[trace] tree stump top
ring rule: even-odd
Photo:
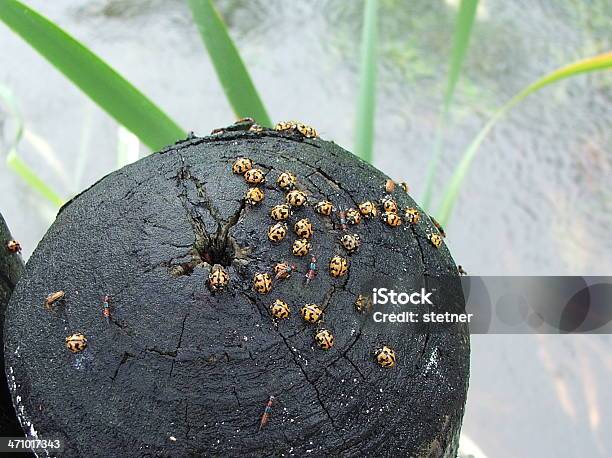
[[[65,206],[31,258],[9,306],[5,339],[8,376],[16,381],[11,390],[22,424],[41,437],[60,437],[66,441],[66,456],[94,456],[104,448],[106,456],[120,456],[128,450],[135,456],[225,455],[385,455],[400,451],[413,455],[454,455],[468,386],[469,342],[467,328],[459,326],[446,333],[403,335],[363,325],[363,317],[355,311],[354,301],[372,277],[381,276],[400,283],[418,275],[456,275],[456,267],[445,245],[436,250],[426,238],[436,229],[424,214],[419,224],[390,228],[378,217],[347,228],[360,236],[361,247],[350,255],[337,242],[343,233],[335,212],[330,218],[315,213],[312,204],[327,198],[337,209],[355,207],[362,201],[382,198],[387,176],[331,142],[265,130],[259,133],[227,132],[204,138],[191,138],[108,175]],[[270,208],[285,201],[285,192],[275,184],[278,174],[291,170],[309,201],[289,218],[287,236],[279,243],[269,242]],[[237,157],[248,157],[266,175],[263,203],[251,206],[243,198],[248,187],[242,176],[231,173],[232,164]],[[284,261],[297,265],[289,279],[274,281],[270,294],[259,294],[252,289],[253,276],[261,272],[273,273],[274,264]],[[295,221],[308,217],[314,228],[310,255],[299,257],[291,255]],[[374,362],[373,351],[383,345],[392,345],[398,356],[397,366],[385,370]],[[222,291],[210,291],[208,280],[212,264],[219,264],[230,276],[229,286]],[[306,303],[317,303],[324,311],[324,324],[306,324],[298,310]],[[328,272],[329,259],[337,254],[349,260],[349,274],[334,279]],[[319,348],[312,336],[321,326],[331,331],[336,343],[328,352]],[[291,306],[290,318],[274,322],[268,308],[278,298]],[[65,337],[78,332],[87,338],[87,349],[73,354],[65,347]],[[401,209],[417,205],[398,185],[392,195]],[[318,275],[308,286],[303,282],[312,254],[317,257]],[[275,396],[269,421],[259,432],[260,420],[270,396]],[[62,290],[66,295],[47,310],[43,305],[48,294]],[[110,295],[110,323],[103,318],[103,296]]]

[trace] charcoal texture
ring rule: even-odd
[[[446,247],[435,249],[425,237],[436,229],[426,216],[418,225],[390,229],[378,217],[350,228],[361,236],[362,247],[350,256],[338,245],[342,231],[336,216],[318,216],[310,205],[296,211],[289,221],[288,236],[276,245],[267,240],[270,207],[284,201],[284,194],[275,184],[276,177],[285,170],[294,172],[310,203],[329,198],[337,208],[354,207],[359,201],[381,198],[387,176],[331,142],[265,130],[261,133],[227,132],[204,138],[192,137],[108,175],[65,206],[31,258],[9,305],[6,330],[7,370],[18,382],[12,394],[23,421],[40,437],[60,437],[66,441],[65,456],[306,456],[397,456],[455,456],[467,389],[469,366],[469,337],[467,327],[458,326],[445,333],[402,335],[383,329],[365,328],[353,305],[364,284],[377,274],[400,282],[414,275],[456,274],[456,267]],[[264,202],[256,206],[245,205],[243,197],[248,185],[230,170],[234,159],[246,155],[267,174]],[[294,222],[306,216],[313,222],[312,253],[318,257],[319,274],[309,286],[303,284],[310,257],[298,258],[291,255]],[[335,347],[323,352],[312,339],[316,327],[301,320],[299,309],[304,303],[318,303],[325,311],[324,325],[335,335]],[[277,281],[268,295],[256,294],[251,287],[254,273],[270,272],[279,261],[295,262],[298,271],[285,281]],[[225,265],[231,280],[225,291],[212,293],[206,286],[211,262]],[[372,352],[383,344],[393,345],[398,355],[398,366],[385,370],[375,363]],[[349,275],[336,279],[329,276],[327,264],[336,253],[350,258]],[[289,319],[274,323],[267,308],[277,297],[287,301],[292,311]],[[65,348],[64,337],[77,331],[87,335],[88,349],[74,355]],[[56,290],[65,290],[67,299],[49,312],[42,307],[45,296]],[[262,412],[271,394],[276,397],[269,423],[258,432]],[[401,207],[416,205],[399,186],[393,193]],[[102,296],[111,295],[111,323],[102,316]]]
[[[20,253],[10,253],[6,248],[6,244],[13,238],[1,214],[0,215],[0,342],[3,337],[4,320],[6,308],[12,293],[19,278],[23,275],[24,266]],[[0,436],[19,437],[23,435],[13,408],[6,378],[0,380]],[[4,368],[4,348],[0,346],[0,360]]]

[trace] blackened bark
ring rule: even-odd
[[[8,250],[6,246],[13,238],[1,214],[0,215],[0,342],[3,342],[3,334],[5,313],[7,305],[17,282],[23,274],[24,267],[22,259],[19,253],[13,253]],[[3,376],[0,380],[0,436],[8,436],[13,437],[24,436],[19,424],[12,403],[7,381]],[[4,345],[0,349],[0,358],[3,368],[2,374],[4,374]]]
[[[328,259],[342,251],[338,242],[341,231],[336,219],[319,216],[309,205],[290,218],[290,235],[276,246],[266,238],[270,208],[285,198],[274,182],[280,172],[293,171],[312,202],[328,198],[339,208],[382,197],[386,176],[331,142],[265,131],[261,133],[228,132],[205,138],[190,138],[109,175],[65,206],[28,263],[28,270],[10,302],[6,340],[8,366],[21,385],[11,393],[23,409],[22,421],[40,436],[64,438],[70,456],[126,456],[303,456],[310,452],[317,456],[453,456],[456,452],[467,387],[469,367],[469,335],[461,325],[446,333],[399,335],[385,329],[364,328],[353,304],[363,285],[379,274],[400,283],[415,275],[456,274],[456,267],[445,245],[437,251],[425,237],[436,229],[426,216],[418,225],[391,229],[378,218],[350,228],[361,236],[362,247],[350,257],[349,275],[335,280],[327,272]],[[302,280],[310,259],[291,256],[292,224],[305,216],[314,223],[313,252],[319,260],[319,275],[307,288]],[[264,203],[253,207],[244,204],[245,180],[231,172],[232,161],[239,156],[250,157],[267,175]],[[325,308],[325,326],[334,333],[334,349],[324,352],[313,343],[313,328],[299,318],[299,306],[313,301]],[[253,293],[250,282],[256,272],[270,272],[276,262],[293,261],[299,269],[290,279],[275,283],[270,295]],[[211,263],[226,265],[232,281],[226,291],[212,294],[206,286]],[[394,369],[381,369],[373,360],[372,351],[384,343],[394,346],[400,358]],[[267,308],[278,297],[292,306],[291,318],[274,325]],[[83,353],[73,354],[65,349],[64,337],[77,331],[87,336],[89,346]],[[47,293],[64,289],[67,300],[50,312],[41,307]],[[270,395],[276,397],[270,422],[260,433],[257,426]],[[102,319],[101,299],[111,294],[111,324]],[[399,187],[393,194],[401,207],[416,205]]]

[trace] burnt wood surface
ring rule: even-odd
[[[23,274],[24,266],[20,253],[10,253],[6,246],[7,242],[14,239],[0,213],[0,340],[3,336],[4,320],[6,308],[12,293],[19,279]],[[7,381],[3,376],[0,381],[0,436],[17,437],[24,435],[20,427],[12,404]],[[4,368],[4,349],[2,345],[0,348],[0,360]]]
[[[354,206],[364,200],[382,198],[386,175],[331,142],[269,131],[254,133],[237,131],[201,138],[192,137],[106,176],[61,209],[56,220],[32,256],[8,307],[6,333],[7,369],[19,382],[12,394],[26,424],[40,437],[60,437],[66,441],[65,456],[300,456],[455,456],[467,390],[469,367],[469,334],[463,325],[443,333],[400,335],[385,328],[366,328],[352,305],[365,284],[377,275],[402,283],[413,276],[458,275],[447,246],[435,249],[425,237],[436,229],[426,216],[419,224],[390,228],[377,218],[349,228],[361,236],[362,246],[348,256],[337,242],[342,232],[335,214],[330,218],[316,214],[310,204],[289,218],[288,237],[276,245],[267,240],[271,206],[284,202],[284,194],[274,182],[285,169],[297,174],[299,188],[307,192],[310,203],[329,198],[337,208]],[[241,176],[231,173],[232,162],[239,156],[250,157],[267,175],[264,201],[258,206],[245,205],[242,197],[248,187]],[[307,287],[303,282],[310,258],[292,257],[293,223],[306,216],[314,225],[312,253],[318,257],[319,276]],[[318,303],[325,311],[324,326],[334,334],[335,346],[326,352],[313,343],[314,326],[303,322],[298,311],[304,303]],[[251,289],[254,273],[270,272],[279,261],[296,263],[298,271],[287,280],[275,282],[271,294],[259,295]],[[231,277],[226,291],[212,293],[206,286],[211,263],[223,264]],[[386,343],[398,352],[398,366],[387,370],[376,365],[371,352]],[[349,274],[336,280],[329,275],[327,263],[337,253],[350,259]],[[291,306],[291,318],[274,324],[267,307],[279,297]],[[79,332],[87,336],[88,346],[83,353],[71,354],[64,345],[65,336]],[[46,295],[59,289],[66,292],[65,300],[48,312],[42,305]],[[271,394],[276,397],[269,423],[258,432],[262,412]],[[415,203],[398,185],[393,194],[401,208]],[[111,320],[108,325],[102,314],[102,297],[111,295]]]

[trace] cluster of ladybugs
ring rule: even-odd
[[[306,205],[307,201],[306,193],[297,188],[297,178],[293,173],[286,171],[277,176],[276,185],[285,192],[285,201],[272,207],[270,215],[273,222],[268,229],[267,236],[271,242],[278,243],[286,238],[288,231],[287,221],[294,211]],[[303,257],[309,254],[312,247],[313,226],[309,218],[302,218],[292,226],[297,238],[292,245],[292,254],[297,257]],[[254,168],[252,160],[243,157],[237,159],[232,166],[233,173],[243,175],[246,182],[250,185],[257,185],[263,183],[265,179],[263,172],[258,168]],[[272,290],[272,274],[259,272],[254,275],[253,282],[253,289],[260,294],[267,294]],[[331,276],[337,278],[345,275],[348,271],[348,260],[340,256],[335,256],[330,259],[329,266],[329,272]],[[309,323],[320,323],[323,311],[317,304],[305,304],[300,312],[304,320]],[[319,328],[314,335],[314,339],[321,349],[328,350],[334,346],[334,335],[327,329]],[[270,307],[270,312],[275,319],[283,319],[288,317],[290,313],[289,305],[278,298]],[[285,262],[281,262],[274,267],[275,279],[280,280],[288,278],[296,269],[296,265]],[[256,205],[263,200],[264,194],[260,189],[251,187],[246,191],[245,200],[249,205]],[[293,127],[304,136],[316,136],[316,131],[308,130],[308,126],[300,124],[292,127],[293,123],[287,123],[287,126],[279,124],[276,130],[285,130]],[[311,255],[309,268],[305,276],[306,284],[310,283],[316,277],[317,269],[317,258]],[[330,202],[319,202],[315,208],[320,214],[331,215],[332,207]],[[211,287],[215,279],[211,279]],[[214,271],[219,272],[219,266]]]
[[[282,241],[288,233],[287,221],[294,211],[304,206],[307,202],[307,197],[304,191],[297,189],[297,178],[292,172],[283,172],[278,176],[276,183],[286,194],[284,203],[273,206],[270,212],[270,216],[274,222],[268,229],[267,234],[269,241],[276,243]],[[292,254],[297,257],[303,257],[309,254],[312,247],[310,239],[313,235],[313,226],[308,218],[302,218],[294,224],[293,228],[297,238],[292,245]],[[237,159],[232,166],[233,173],[243,175],[246,182],[250,185],[258,185],[264,183],[265,177],[261,169],[253,168],[253,163],[251,159],[242,157]],[[330,259],[329,270],[331,276],[340,277],[348,273],[348,260],[339,256],[335,256]],[[272,278],[270,274],[260,273],[254,276],[254,289],[261,293],[267,293],[271,287]],[[251,186],[245,194],[245,201],[251,205],[257,205],[264,199],[264,193],[260,188]],[[318,202],[314,209],[319,213],[329,216],[333,207],[329,201]],[[276,273],[279,277],[285,270],[290,275],[293,265],[282,263],[277,266]],[[315,264],[315,268],[311,270],[311,275],[316,269],[316,260],[313,256],[310,264]]]
[[[401,226],[403,222],[402,218],[398,212],[399,211],[397,203],[393,200],[389,193],[393,192],[396,185],[393,180],[388,179],[385,183],[384,188],[388,194],[382,198],[380,203],[382,208],[382,220],[391,227],[397,227]],[[427,238],[435,248],[440,248],[443,241],[442,239],[445,235],[441,226],[430,216],[430,218],[438,230],[440,234],[432,233],[428,234]],[[406,222],[413,225],[418,223],[421,218],[418,210],[413,207],[406,207],[404,210],[404,217]],[[376,216],[377,210],[375,204],[369,202],[360,205],[360,210],[362,210],[362,206],[365,205],[374,212],[372,216]],[[408,193],[408,186],[404,183],[399,184],[405,192]]]
[[[318,133],[313,127],[297,121],[282,121],[275,125],[274,130],[278,132],[283,132],[291,134],[296,134],[306,138],[318,138]],[[212,130],[211,135],[217,135],[222,134],[227,131],[247,131],[253,133],[262,133],[266,128],[256,123],[253,118],[246,117],[237,120],[233,125],[226,127],[214,129]]]
[[[314,324],[320,323],[323,316],[323,310],[316,304],[313,303],[309,304],[305,304],[300,310],[300,315],[307,323]],[[328,329],[320,328],[315,333],[314,338],[315,342],[324,350],[328,350],[332,348],[334,344],[334,336]],[[270,311],[273,317],[277,319],[285,319],[289,317],[290,313],[290,307],[286,302],[280,299],[276,299],[274,303],[270,307]]]
[[[379,214],[379,206],[382,220],[391,227],[399,227],[403,222],[396,202],[391,198],[390,193],[394,190],[395,184],[391,179],[385,183],[386,194],[380,202],[370,201],[363,202],[356,208],[337,210],[339,224],[343,232],[340,238],[340,245],[350,254],[355,252],[361,245],[359,234],[349,233],[348,226],[360,225],[362,218],[376,218]],[[287,221],[294,211],[307,204],[307,195],[297,188],[297,178],[293,173],[286,171],[279,175],[276,181],[277,186],[285,192],[285,202],[273,206],[269,214],[273,221],[267,232],[268,239],[275,244],[284,240],[288,232]],[[292,243],[292,255],[299,257],[305,256],[310,253],[313,233],[312,224],[308,218],[301,218],[292,226],[297,239]],[[237,159],[232,166],[233,172],[244,176],[245,181],[250,185],[260,185],[266,180],[262,170],[254,167],[251,159],[242,157]],[[324,311],[316,304],[307,304],[300,308],[300,316],[308,323],[320,324]],[[376,360],[382,367],[393,367],[396,363],[396,355],[393,349],[386,345],[375,351]],[[341,277],[348,272],[349,264],[346,258],[336,255],[330,259],[329,272],[332,277]],[[272,276],[267,273],[257,273],[253,280],[253,289],[260,294],[268,294],[272,287]],[[328,329],[318,328],[314,337],[316,343],[325,351],[334,346],[334,336]],[[270,307],[270,314],[277,319],[287,319],[291,311],[289,305],[281,299],[277,299]],[[313,207],[318,214],[329,217],[337,211],[331,201],[325,200],[316,203]],[[263,191],[256,187],[252,187],[247,190],[245,201],[251,205],[258,205],[264,198]],[[284,262],[275,266],[276,279],[287,278],[296,269],[295,265]],[[407,223],[416,224],[421,220],[417,209],[409,207],[404,212]],[[316,275],[316,258],[311,255],[311,261],[306,277],[307,285]],[[441,247],[442,239],[438,234],[431,234],[427,237],[436,248]],[[361,295],[356,302],[356,309],[360,312],[365,312]],[[219,265],[211,273],[211,286],[214,287],[215,275],[219,275]],[[408,193],[408,187],[402,182],[401,187]],[[228,276],[224,273],[223,280]]]

